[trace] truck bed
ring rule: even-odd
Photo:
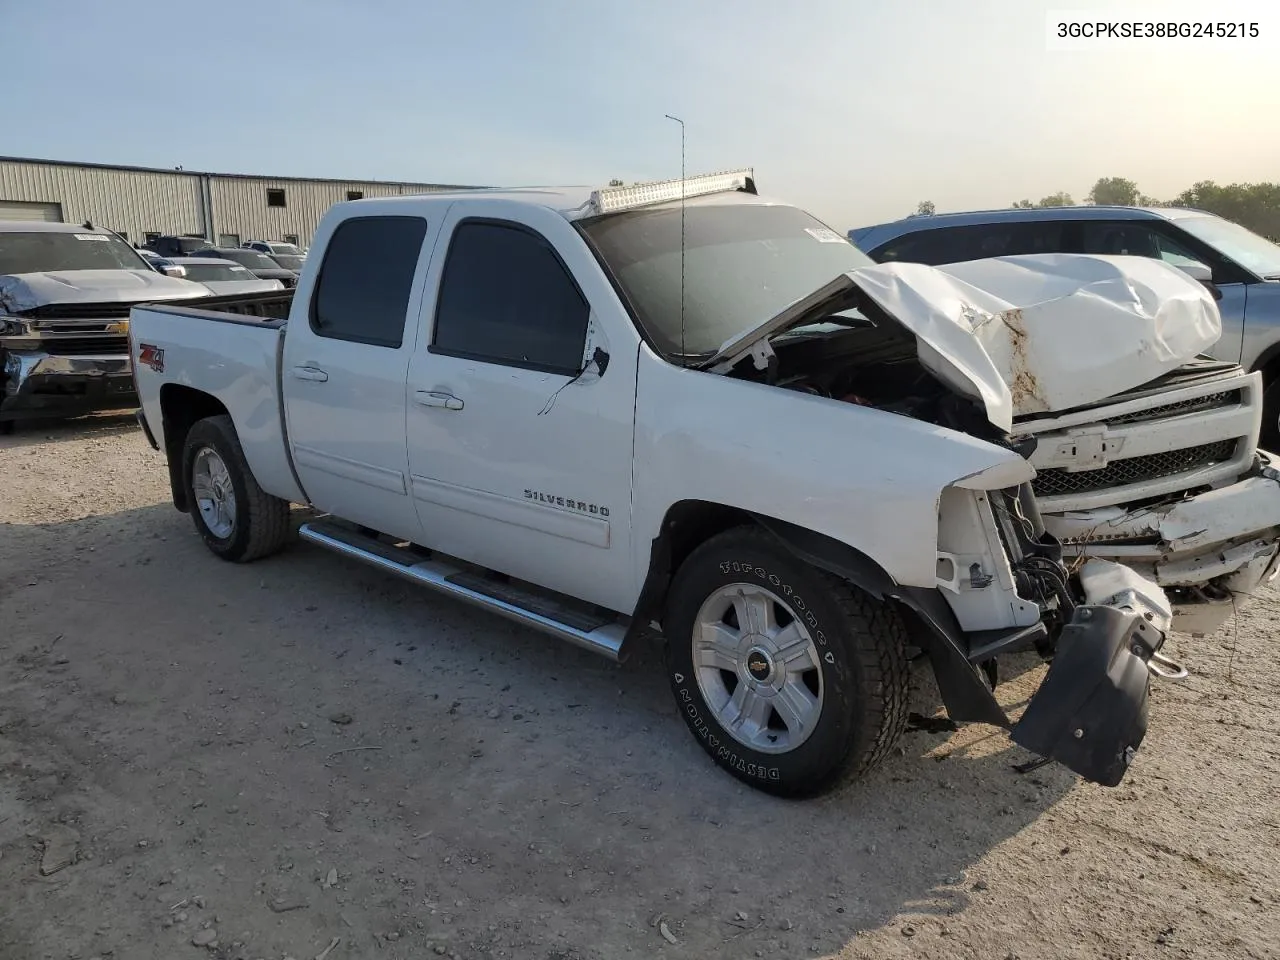
[[[199,298],[200,307],[188,312],[199,314],[205,319],[221,322],[244,322],[248,320],[258,325],[280,326],[288,317],[295,291],[291,289],[254,294],[237,294]]]
[[[201,298],[199,308],[160,304],[136,307],[131,311],[129,336],[135,383],[143,414],[158,445],[166,451],[171,463],[181,460],[181,450],[168,450],[164,400],[196,385],[217,399],[234,420],[247,461],[263,490],[292,502],[304,500],[288,455],[280,383],[284,328],[294,292],[286,291],[261,294]]]

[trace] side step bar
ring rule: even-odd
[[[555,596],[516,586],[499,579],[490,579],[436,558],[425,559],[408,547],[397,546],[369,537],[337,523],[323,520],[303,524],[298,535],[305,540],[424,585],[432,589],[618,661],[627,631],[626,621],[607,619],[559,600]]]

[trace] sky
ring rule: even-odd
[[[689,173],[753,167],[760,192],[802,206],[840,230],[904,216],[929,199],[939,212],[1000,206],[1065,190],[1081,201],[1099,176],[1128,176],[1149,196],[1171,197],[1199,179],[1225,183],[1280,179],[1280,4],[1261,0],[1216,3],[1005,0],[632,0],[222,0],[210,4],[169,0],[0,0],[0,34],[7,40],[0,94],[0,155],[240,173],[494,185],[587,184],[665,178],[680,172],[680,129],[665,113],[684,119]],[[1261,38],[1172,44],[1138,40],[1081,50],[1050,49],[1046,13],[1063,9],[1110,15],[1261,23]]]

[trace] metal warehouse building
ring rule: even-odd
[[[78,222],[86,221],[117,231],[138,246],[157,235],[201,235],[224,247],[251,240],[286,241],[308,246],[322,214],[335,202],[371,197],[420,193],[463,188],[459,185],[299,178],[283,178],[0,157],[0,218]]]

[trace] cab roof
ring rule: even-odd
[[[385,197],[372,197],[343,202],[343,206],[368,205],[391,206],[420,204],[423,200],[449,202],[456,200],[476,201],[488,199],[533,205],[552,210],[571,222],[608,213],[640,208],[678,207],[682,197],[687,201],[714,196],[747,202],[756,195],[753,172],[749,169],[687,177],[682,179],[607,186],[535,186],[508,188],[482,188]]]

